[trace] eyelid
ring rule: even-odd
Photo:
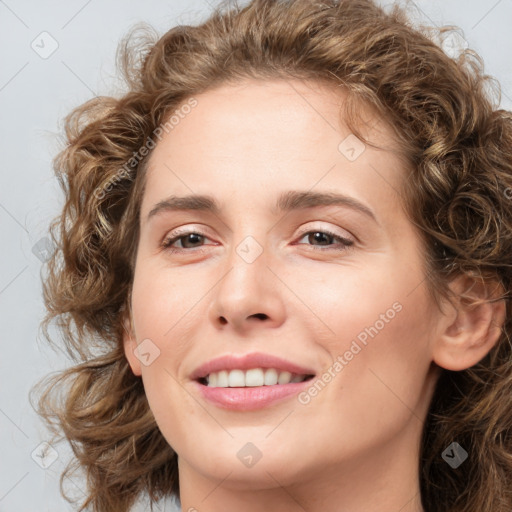
[[[307,250],[320,251],[346,251],[351,249],[358,240],[350,233],[344,230],[349,236],[341,234],[330,228],[316,225],[317,226],[307,226],[300,230],[299,234],[295,235],[293,245],[303,245],[311,247]],[[161,249],[172,252],[190,252],[200,252],[204,250],[204,246],[189,248],[174,248],[170,246],[189,234],[196,234],[206,239],[211,239],[204,229],[196,229],[192,224],[187,227],[176,228],[165,236],[161,243]],[[320,232],[339,240],[343,248],[341,249],[333,244],[326,246],[319,245],[319,246],[298,243],[305,235],[316,232]]]
[[[180,234],[196,233],[206,237],[210,236],[201,228],[196,228],[193,224],[189,225],[187,223],[186,227],[178,227],[173,230],[163,238],[168,239],[174,237]],[[334,236],[347,239],[347,237],[343,234],[339,234],[335,232],[329,227],[320,226],[316,225],[317,226],[311,226],[305,227],[301,230],[300,235],[305,234],[311,231],[311,230],[318,229],[318,231],[324,231],[328,232]],[[351,240],[352,238],[354,241],[359,240],[348,231],[344,229],[344,233],[348,234]],[[315,222],[314,220],[309,222]]]
[[[302,229],[298,236],[301,237],[306,234],[317,231],[319,232],[323,232],[332,236],[354,243],[358,240],[352,234],[346,230],[343,229],[344,233],[338,233],[333,228],[327,227],[315,225],[316,226],[308,226]]]
[[[170,232],[165,235],[160,245],[164,248],[168,242],[176,242],[180,238],[192,233],[197,234],[207,239],[211,239],[209,235],[205,232],[208,231],[201,228],[197,228],[193,225],[187,225],[186,227],[176,228]]]

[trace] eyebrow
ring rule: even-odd
[[[376,216],[369,207],[352,197],[337,193],[325,192],[297,191],[289,191],[281,194],[272,210],[272,214],[276,216],[281,213],[285,213],[296,210],[322,206],[344,206],[358,211],[371,219],[378,224]],[[176,196],[171,196],[157,203],[151,210],[146,218],[146,222],[149,222],[151,218],[164,212],[182,210],[195,210],[209,212],[217,216],[221,214],[221,209],[218,203],[212,196],[206,195],[189,195],[180,197]]]

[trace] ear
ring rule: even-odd
[[[132,317],[128,308],[122,321],[123,325],[123,344],[125,355],[135,376],[141,376],[141,364],[139,359],[135,356],[134,351],[137,346],[134,327],[133,326]]]
[[[448,302],[448,311],[440,320],[440,330],[434,341],[433,352],[433,359],[436,364],[445,369],[455,371],[464,370],[476,364],[486,356],[499,339],[506,316],[506,305],[503,299],[497,300],[504,292],[503,287],[495,281],[478,280],[466,275],[459,275],[450,285],[450,289],[456,294],[452,305]]]

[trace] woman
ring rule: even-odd
[[[87,471],[88,494],[79,510],[127,511],[139,495],[178,497],[183,511],[397,511],[504,512],[512,509],[512,379],[510,302],[512,238],[512,117],[489,98],[480,59],[468,49],[455,61],[422,32],[412,28],[401,8],[386,13],[369,0],[254,0],[245,7],[220,8],[200,27],[175,27],[158,40],[132,45],[127,38],[120,54],[129,90],[122,98],[95,98],[70,114],[66,126],[68,145],[58,156],[55,167],[67,196],[63,211],[52,227],[59,250],[50,262],[44,290],[49,313],[44,324],[59,316],[68,350],[78,363],[50,381],[40,400],[40,413],[73,444],[77,466]],[[65,385],[65,399],[59,403],[56,384]]]

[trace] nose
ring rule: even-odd
[[[269,268],[270,258],[265,250],[253,261],[245,257],[243,252],[234,247],[230,255],[219,283],[212,290],[209,318],[217,329],[231,329],[239,334],[245,334],[252,329],[257,329],[263,327],[278,327],[284,322],[285,314],[285,307],[282,294],[283,288],[275,272]]]

